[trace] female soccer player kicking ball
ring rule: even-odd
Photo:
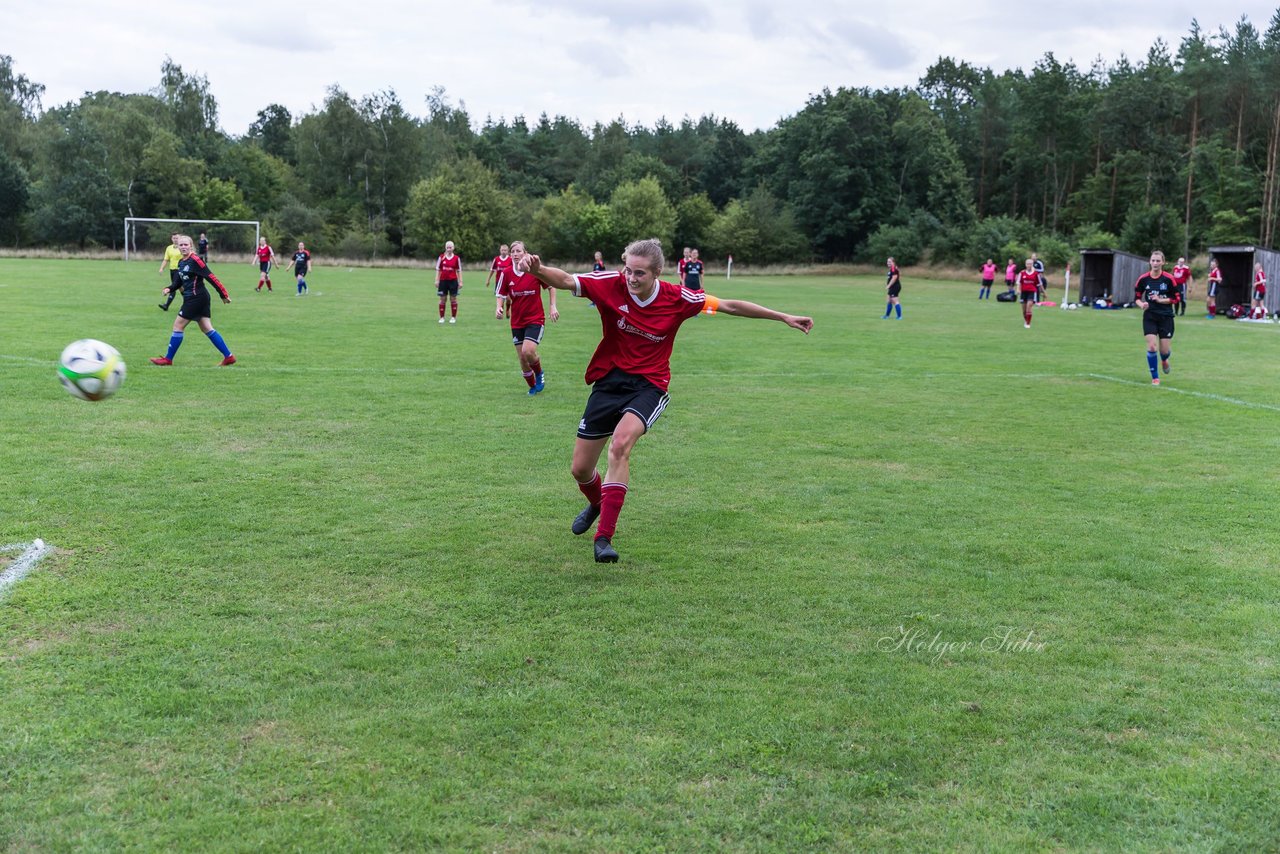
[[[603,337],[587,367],[586,382],[593,386],[579,427],[570,470],[589,504],[572,523],[572,533],[584,534],[599,517],[594,543],[595,561],[613,563],[620,557],[611,542],[628,489],[631,450],[666,407],[673,340],[682,323],[705,309],[743,317],[776,320],[808,334],[814,324],[810,317],[790,315],[742,300],[718,300],[713,296],[658,279],[665,261],[659,240],[636,240],[625,249],[623,270],[574,275],[542,264],[538,255],[526,254],[517,265],[552,287],[573,291],[574,295],[592,300],[602,316]],[[603,482],[596,467],[605,445],[609,443],[607,471]]]

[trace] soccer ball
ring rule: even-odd
[[[103,400],[116,392],[126,377],[126,364],[117,350],[101,341],[90,339],[82,339],[72,343],[64,349],[59,359],[58,376],[66,390],[75,397],[91,401]]]

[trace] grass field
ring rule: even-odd
[[[457,326],[440,326],[423,271],[319,269],[302,300],[284,275],[275,295],[252,294],[253,268],[217,269],[234,296],[213,318],[241,363],[229,369],[193,326],[173,368],[154,368],[173,318],[154,307],[163,281],[152,263],[0,260],[0,544],[45,540],[54,551],[0,598],[0,850],[234,849],[761,850],[903,849],[1274,850],[1280,845],[1280,566],[1275,467],[1280,440],[1280,327],[1179,319],[1171,376],[1150,388],[1137,312],[1040,310],[1026,331],[1014,305],[976,301],[977,282],[905,282],[903,321],[883,321],[883,278],[713,279],[709,290],[816,317],[809,338],[778,324],[720,316],[689,321],[676,344],[672,404],[633,455],[632,486],[615,540],[623,562],[601,566],[567,529],[581,502],[567,469],[599,321],[585,302],[566,297],[542,347],[548,390],[528,398],[506,330],[472,272]],[[70,398],[53,375],[60,348],[77,337],[103,338],[123,352],[131,373],[119,395],[96,405]]]

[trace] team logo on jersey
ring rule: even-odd
[[[619,311],[623,313],[629,313],[629,307],[626,305],[622,305],[618,307]]]
[[[640,329],[628,323],[625,318],[619,318],[617,325],[620,330],[625,332],[643,337],[653,342],[658,343],[662,342],[666,336],[658,336]]]

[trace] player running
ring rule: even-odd
[[[1135,302],[1143,311],[1143,332],[1146,340],[1148,365],[1153,385],[1160,385],[1157,361],[1166,375],[1170,372],[1169,361],[1171,354],[1171,340],[1174,334],[1175,307],[1179,299],[1177,285],[1172,276],[1162,270],[1166,258],[1161,250],[1154,250],[1149,258],[1150,271],[1140,276],[1135,286]]]
[[[314,267],[311,258],[311,254],[305,247],[304,242],[300,242],[286,270],[293,268],[297,282],[297,297],[310,292],[305,278],[307,274]]]
[[[501,284],[504,274],[510,275],[512,268],[512,260],[508,244],[501,244],[498,255],[493,259],[489,273],[486,279],[485,288],[488,289],[490,281],[494,282],[496,295],[496,288]]]
[[[436,291],[439,298],[439,324],[445,324],[445,302],[448,295],[451,305],[451,315],[448,322],[455,325],[457,318],[458,293],[462,285],[462,270],[460,256],[455,254],[455,244],[451,241],[447,241],[443,253],[437,258],[435,279]]]
[[[218,332],[211,326],[211,299],[204,283],[209,282],[217,289],[224,304],[229,304],[231,300],[226,289],[215,275],[194,253],[191,236],[178,235],[177,245],[182,255],[178,268],[178,275],[183,296],[183,303],[174,322],[166,356],[149,359],[154,364],[164,366],[173,365],[172,361],[183,341],[185,328],[193,319],[223,356],[220,366],[234,365],[237,361]],[[168,295],[171,289],[166,287],[163,292]]]
[[[509,299],[508,313],[512,332],[512,343],[516,347],[523,377],[529,386],[528,395],[533,396],[544,390],[544,375],[537,348],[541,341],[545,324],[541,293],[544,288],[550,289],[550,312],[553,322],[558,321],[555,292],[533,275],[516,267],[500,275],[497,290],[496,319],[503,319],[504,305]],[[513,264],[518,265],[527,252],[522,241],[514,241],[510,247]]]
[[[707,308],[742,317],[777,320],[808,334],[814,324],[810,317],[789,315],[742,300],[725,300],[658,279],[665,261],[659,240],[636,240],[625,249],[623,270],[574,275],[542,264],[538,256],[526,253],[519,265],[551,287],[569,290],[596,303],[602,319],[603,337],[587,367],[585,379],[593,387],[579,426],[570,469],[589,505],[574,519],[570,530],[577,535],[584,534],[599,517],[593,548],[596,562],[611,563],[620,559],[611,542],[628,489],[631,452],[638,440],[653,425],[667,405],[671,355],[676,334],[682,323]],[[596,466],[607,443],[609,447],[606,476],[602,481]]]
[[[255,291],[260,293],[264,284],[269,292],[273,291],[269,273],[273,265],[274,255],[272,248],[268,245],[266,237],[260,237],[256,252],[256,256],[260,271],[260,278]]]

